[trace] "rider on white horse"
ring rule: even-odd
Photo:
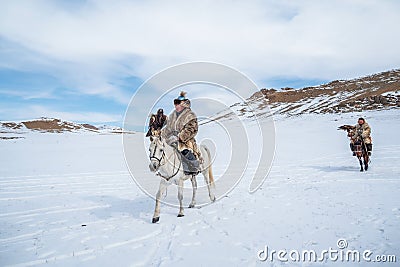
[[[166,126],[162,129],[161,134],[168,144],[179,150],[183,156],[182,159],[184,173],[187,175],[197,175],[200,171],[199,160],[201,160],[201,156],[198,150],[195,138],[198,131],[197,115],[191,110],[191,105],[190,100],[186,98],[186,92],[181,92],[179,96],[174,101],[175,110],[169,115]]]

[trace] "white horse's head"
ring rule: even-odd
[[[158,170],[163,163],[165,155],[165,143],[162,138],[161,136],[151,136],[150,138],[151,144],[150,142],[149,152],[149,156],[150,162],[149,167],[150,171],[154,172],[158,171]]]

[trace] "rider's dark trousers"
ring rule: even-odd
[[[191,151],[187,149],[185,149],[181,152],[183,156],[182,160],[183,165],[183,169],[185,173],[186,174],[197,174],[200,170],[199,162]]]

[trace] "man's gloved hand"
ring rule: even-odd
[[[177,136],[173,135],[169,137],[167,141],[167,142],[170,146],[177,147],[178,145],[178,141],[179,141]]]

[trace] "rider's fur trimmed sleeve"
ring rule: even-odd
[[[184,127],[179,134],[179,139],[183,142],[185,143],[186,142],[193,138],[194,138],[198,131],[198,123],[196,117],[185,124]]]

